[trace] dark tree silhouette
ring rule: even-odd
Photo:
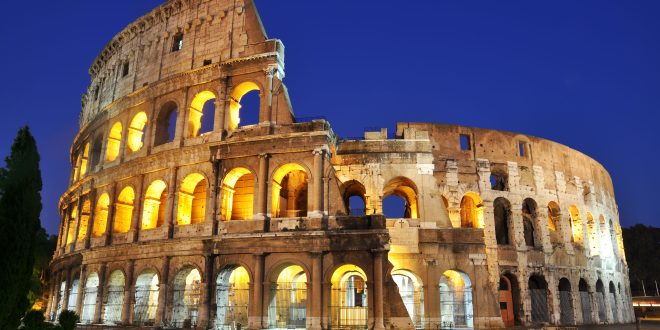
[[[647,295],[656,295],[655,281],[658,281],[660,286],[660,252],[660,228],[650,227],[638,224],[628,228],[623,228],[623,238],[626,258],[629,268],[629,274],[631,285],[631,289],[633,296],[639,296],[643,295],[642,280],[644,281]]]

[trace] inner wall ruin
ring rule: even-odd
[[[486,328],[520,325],[563,325],[630,322],[634,321],[618,212],[609,173],[595,160],[562,144],[522,134],[436,123],[397,123],[396,132],[375,129],[358,138],[344,139],[334,133],[328,120],[295,118],[284,83],[284,44],[267,37],[252,0],[170,0],[127,26],[107,44],[90,68],[91,84],[83,96],[80,129],[71,147],[71,184],[58,203],[61,217],[58,246],[50,270],[48,316],[53,321],[62,309],[77,311],[82,323],[112,326],[236,329],[395,329]],[[389,199],[399,199],[401,213],[385,217],[383,209]]]

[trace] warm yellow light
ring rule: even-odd
[[[418,218],[418,209],[416,188],[414,184],[410,179],[402,177],[397,178],[393,179],[384,187],[383,193],[385,197],[392,195],[401,197],[405,199],[407,204],[410,208],[410,218]]]
[[[78,236],[78,241],[81,241],[86,237],[91,208],[91,204],[89,200],[90,199],[86,199],[84,203],[83,202],[82,211],[80,217],[80,222]]]
[[[190,137],[198,136],[201,126],[201,122],[203,114],[203,108],[207,101],[211,100],[216,98],[215,93],[208,91],[204,91],[195,95],[190,107],[188,122],[188,133]]]
[[[75,205],[71,211],[68,223],[68,227],[66,243],[67,245],[72,243],[74,239],[75,235],[75,231],[76,221],[78,217],[78,207],[76,206]]]
[[[93,232],[93,237],[100,237],[104,234],[106,230],[110,200],[108,194],[104,192],[99,198],[96,204],[95,210]]]
[[[180,188],[177,213],[177,225],[186,225],[200,223],[204,220],[207,192],[207,182],[204,176],[198,173],[194,173],[187,176],[183,181]]]
[[[465,282],[462,275],[459,273],[455,271],[451,270],[446,270],[443,274],[449,281],[452,285],[455,288],[459,289],[464,287],[465,286]]]
[[[253,215],[254,189],[254,176],[247,168],[235,168],[226,175],[222,187],[222,199],[221,210],[224,220],[242,220],[251,219]]]
[[[118,233],[124,233],[128,232],[131,226],[131,222],[134,205],[135,195],[134,190],[130,187],[125,187],[120,193],[115,204],[115,212],[113,232]]]
[[[245,82],[238,85],[233,91],[231,95],[230,106],[230,113],[228,126],[231,131],[237,129],[240,123],[240,113],[241,105],[240,103],[243,96],[252,91],[256,90],[260,90],[259,86],[252,82]]]
[[[351,275],[358,275],[363,278],[363,280],[367,281],[367,277],[366,274],[360,267],[353,264],[346,264],[337,268],[334,272],[331,278],[331,282],[333,286],[337,285]]]
[[[307,193],[307,173],[304,167],[299,164],[293,163],[288,163],[277,169],[273,176],[272,191],[272,210],[273,217],[300,216],[306,212],[306,205],[296,205],[298,197],[307,197],[298,195]],[[289,176],[286,181],[286,185],[283,185],[283,179],[287,176]],[[282,194],[286,195],[285,198],[281,198]],[[280,203],[284,201],[286,205]]]
[[[571,205],[569,208],[569,213],[571,218],[572,224],[572,236],[575,242],[582,243],[582,222],[579,210],[578,209],[575,205]]]
[[[122,126],[120,122],[116,122],[112,127],[109,134],[107,142],[106,151],[106,162],[112,162],[118,157],[120,149],[122,134]]]
[[[473,192],[469,192],[462,198],[461,203],[460,215],[461,217],[461,226],[471,228],[484,228],[483,209],[483,202],[478,194]]]
[[[80,178],[82,178],[86,175],[87,171],[87,167],[89,154],[90,144],[86,142],[83,152],[82,158],[80,164]]]
[[[166,194],[166,184],[161,180],[156,180],[150,184],[145,194],[142,218],[142,229],[153,229],[161,226],[164,222],[164,216],[165,202],[167,197]]]
[[[553,201],[551,201],[548,205],[548,226],[551,231],[556,231],[556,221],[560,219],[560,209],[557,203]]]
[[[140,112],[134,116],[128,129],[127,142],[128,149],[132,152],[137,152],[142,148],[143,144],[144,129],[146,125],[147,121],[147,116],[145,112]]]

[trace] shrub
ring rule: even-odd
[[[74,330],[76,326],[80,319],[78,315],[74,312],[72,311],[66,310],[64,311],[63,311],[59,314],[58,321],[62,330]]]

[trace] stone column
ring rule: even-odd
[[[312,195],[311,212],[308,213],[308,216],[313,217],[323,217],[324,214],[323,209],[323,187],[324,165],[324,156],[326,151],[325,148],[318,148],[313,151],[314,158],[312,179],[313,177],[312,191]]]
[[[124,288],[124,298],[122,312],[122,324],[126,325],[130,324],[131,309],[133,298],[132,294],[134,285],[134,272],[135,260],[129,260],[126,272],[126,280]]]
[[[265,258],[265,254],[254,254],[253,256],[255,263],[254,279],[252,287],[252,293],[253,293],[250,306],[248,325],[248,329],[253,330],[262,329],[263,298],[264,278],[263,278]]]
[[[381,330],[385,329],[384,327],[383,316],[384,318],[383,309],[384,287],[383,283],[384,279],[383,268],[383,259],[385,254],[386,256],[386,251],[380,250],[374,250],[373,253],[373,266],[374,300],[374,308],[373,306],[374,314],[374,330]]]
[[[200,303],[198,311],[198,328],[205,329],[209,328],[210,322],[210,308],[212,293],[211,291],[213,286],[211,285],[213,276],[213,264],[214,260],[213,256],[205,256],[205,267],[203,279],[200,289],[201,291]]]
[[[226,94],[224,95],[218,95],[215,102],[214,126],[214,132],[220,132],[221,138],[222,140],[222,132],[224,128],[224,116],[226,109],[224,106],[227,102],[221,100],[228,98]]]
[[[254,218],[260,220],[265,220],[267,216],[268,194],[268,182],[269,162],[270,154],[259,154],[259,165],[257,182],[256,201],[256,206]]]
[[[161,273],[161,281],[159,284],[159,291],[157,311],[156,315],[155,324],[157,326],[165,326],[164,322],[166,321],[166,314],[167,308],[166,308],[169,284],[169,275],[170,261],[171,257],[165,257],[162,262]]]
[[[321,328],[322,306],[323,296],[322,288],[323,274],[323,269],[322,265],[323,253],[316,252],[312,254],[312,272],[311,276],[312,280],[311,291],[311,316],[308,321],[309,329],[316,330],[320,330]],[[308,290],[308,298],[310,296]]]
[[[170,169],[168,184],[167,203],[166,207],[165,220],[165,225],[164,223],[167,238],[172,238],[174,231],[174,227],[176,223],[176,216],[174,211],[177,191],[177,184],[178,168],[174,167]]]
[[[127,242],[137,242],[139,237],[140,223],[144,203],[143,200],[142,192],[144,189],[144,179],[145,177],[143,173],[140,177],[139,185],[137,185],[135,192],[135,196],[133,206],[133,213],[131,217],[131,225],[130,229],[128,233]]]
[[[47,320],[53,320],[53,314],[55,313],[57,301],[56,299],[57,297],[57,290],[56,292],[58,274],[52,274],[50,281],[50,288],[49,303],[47,309]]]
[[[64,297],[62,307],[62,311],[67,310],[68,308],[69,293],[71,286],[71,269],[67,267],[65,274],[65,280]]]
[[[113,183],[111,187],[108,192],[109,196],[108,213],[106,223],[106,228],[104,236],[105,236],[105,246],[110,245],[112,238],[114,223],[115,206],[116,196],[115,197],[117,183]]]
[[[85,249],[89,249],[91,245],[91,238],[92,238],[95,219],[95,212],[97,200],[96,199],[96,189],[92,189],[88,195],[90,203],[90,210],[87,229],[85,236],[84,247]],[[93,186],[93,181],[92,184]]]
[[[107,266],[106,264],[102,264],[98,273],[99,279],[99,283],[97,293],[96,306],[94,314],[93,322],[91,323],[100,324],[102,321],[102,317],[103,303],[105,292],[105,282]]]
[[[78,244],[78,240],[81,221],[82,215],[82,209],[83,205],[82,200],[83,200],[82,196],[80,196],[77,201],[77,213],[74,236],[72,243],[71,251],[74,251],[76,247]]]
[[[85,284],[84,286],[86,275],[86,267],[85,265],[81,265],[79,279],[78,290],[76,304],[76,312],[80,317],[82,314],[83,306],[84,290]]]

